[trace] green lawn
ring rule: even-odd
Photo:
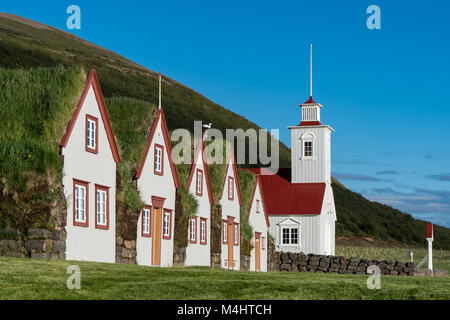
[[[0,257],[0,299],[450,299],[450,278],[395,277],[382,276],[380,290],[370,290],[365,286],[368,276],[308,273],[265,273],[233,272],[209,267],[181,268],[157,268],[140,266],[67,261],[48,261]],[[75,264],[81,268],[81,290],[69,290],[66,286],[68,275],[66,271],[67,267]]]

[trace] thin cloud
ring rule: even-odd
[[[434,175],[430,175],[427,177],[434,180],[450,182],[450,173],[448,174],[442,174]]]
[[[375,173],[378,175],[394,175],[399,174],[399,171],[393,170],[385,170],[383,171],[379,171]]]
[[[336,178],[344,180],[348,180],[365,181],[369,182],[386,181],[386,180],[371,176],[355,174],[339,173],[335,173],[333,174]]]

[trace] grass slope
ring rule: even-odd
[[[450,278],[432,278],[381,276],[381,290],[368,290],[366,284],[368,276],[360,275],[319,274],[315,273],[266,273],[234,272],[216,268],[199,267],[189,268],[156,268],[141,266],[67,261],[46,261],[0,257],[0,299],[7,299],[314,299],[450,299]],[[68,290],[66,284],[69,276],[66,272],[67,267],[74,264],[79,266],[81,271],[81,290]]]

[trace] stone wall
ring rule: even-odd
[[[439,277],[448,277],[449,275],[448,271],[439,269],[434,269],[433,272],[433,276],[429,269],[416,269],[415,272],[415,276],[419,276],[432,277],[430,276]]]
[[[137,254],[136,249],[136,241],[134,240],[125,240],[121,237],[117,237],[116,240],[116,263],[125,264],[136,264],[136,258]]]
[[[283,253],[277,252],[277,258],[274,260],[275,264],[275,271],[307,272],[328,273],[351,274],[368,274],[367,270],[369,266],[374,265],[379,266],[382,275],[403,275],[414,276],[415,272],[414,263],[410,262],[404,262],[384,260],[369,260],[358,257],[349,258],[332,256],[298,253]]]
[[[243,271],[249,271],[250,269],[250,256],[242,255],[240,257],[240,270]]]
[[[212,253],[211,251],[211,267],[216,267],[220,268],[221,266],[221,253]]]
[[[186,249],[184,246],[183,248],[175,247],[173,253],[173,266],[176,267],[184,266],[186,258]]]
[[[45,229],[30,229],[26,232],[21,232],[11,228],[6,228],[0,231],[0,255],[13,257],[26,258],[24,257],[39,259],[58,259],[65,260],[66,242],[66,232],[56,230],[52,232]]]

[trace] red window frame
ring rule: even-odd
[[[197,243],[197,234],[198,236],[197,227],[197,217],[193,217],[195,218],[191,218],[189,222],[189,239],[190,243],[195,244]],[[195,221],[195,227],[194,225],[195,235],[195,239],[192,239],[192,221]]]
[[[207,219],[205,218],[200,218],[200,226],[199,230],[200,230],[199,234],[200,244],[205,245],[207,244]],[[205,227],[204,230],[204,241],[202,241],[201,232],[201,228],[203,222]]]
[[[85,149],[88,153],[89,152],[96,154],[98,153],[98,118],[94,117],[90,115],[86,115],[85,126]],[[87,137],[88,127],[88,120],[90,120],[94,122],[95,124],[95,148],[90,148],[88,145]]]
[[[172,239],[171,238],[172,232],[171,233],[172,225],[172,211],[170,210],[164,209],[163,211],[162,228],[163,229],[162,231],[163,239],[168,240]],[[165,235],[164,231],[165,221],[166,214],[170,215],[169,216],[169,235]]]
[[[196,174],[196,182],[195,186],[196,190],[196,195],[198,196],[202,196],[203,192],[203,171],[201,169],[197,169]],[[198,177],[199,173],[201,174],[200,177],[200,192],[198,192]]]
[[[109,230],[109,219],[110,215],[109,214],[110,210],[109,205],[109,191],[110,187],[95,184],[95,228],[98,229]],[[104,225],[98,224],[97,219],[97,213],[98,215],[97,208],[98,210],[97,201],[98,201],[97,196],[97,190],[104,191],[106,192],[106,225]]]
[[[73,179],[73,199],[72,203],[73,209],[73,224],[74,226],[83,227],[88,227],[89,225],[89,182],[76,179]],[[83,222],[76,221],[76,194],[75,190],[76,184],[85,188],[85,210],[86,220],[87,221]]]
[[[147,205],[143,208],[149,210],[149,232],[147,233],[144,232],[144,210],[142,210],[141,221],[141,233],[142,237],[151,237],[152,235],[152,207]]]
[[[162,176],[163,174],[164,176],[164,146],[155,143],[154,148],[154,174]],[[161,171],[157,171],[156,166],[156,150],[159,149],[161,150],[161,161],[160,159],[161,165]]]
[[[228,190],[227,188],[228,195],[228,199],[230,200],[234,200],[234,178],[232,177],[228,177]],[[230,194],[230,184],[231,186],[231,197]]]
[[[222,223],[222,243],[224,244],[228,244],[228,236],[226,240],[225,238],[226,233],[227,235],[227,230],[228,224],[227,220],[223,220]]]
[[[239,245],[240,232],[239,227],[239,223],[234,223],[233,235],[234,239],[234,245],[237,246]],[[237,238],[236,235],[236,227],[237,229]]]
[[[261,240],[261,250],[265,250],[265,237],[262,237]]]

